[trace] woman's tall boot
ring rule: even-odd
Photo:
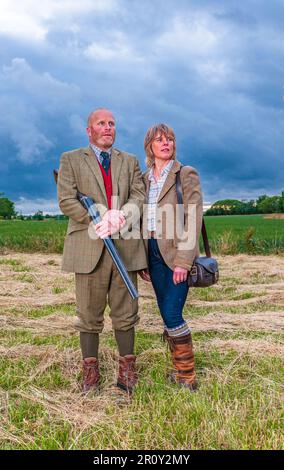
[[[194,357],[191,333],[184,335],[175,337],[169,335],[165,329],[163,336],[168,343],[171,352],[173,364],[173,369],[170,375],[170,379],[175,382],[191,390],[192,391],[196,390],[197,386],[196,375],[194,365]]]

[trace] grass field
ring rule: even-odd
[[[74,281],[72,274],[63,274],[60,270],[61,256],[57,254],[31,254],[7,252],[0,256],[0,408],[0,449],[260,449],[283,449],[283,419],[284,287],[283,256],[251,256],[245,255],[219,256],[221,275],[220,284],[208,289],[192,289],[186,304],[185,316],[192,328],[199,389],[193,394],[167,382],[166,372],[170,365],[169,353],[161,339],[162,326],[151,286],[140,280],[140,322],[137,333],[136,352],[138,356],[139,382],[132,401],[118,392],[114,386],[117,370],[117,355],[108,312],[100,349],[100,359],[102,378],[100,395],[83,397],[80,393],[81,359],[78,337],[72,326],[75,312]]]
[[[68,221],[47,219],[43,221],[24,221],[18,220],[4,221],[0,221],[0,249],[6,248],[19,251],[34,252],[60,253],[63,251],[64,239]]]
[[[251,215],[249,216],[219,216],[205,217],[206,226],[212,249],[215,253],[228,254],[246,253],[253,254],[273,254],[284,253],[284,219],[269,219],[264,215]]]
[[[261,215],[254,215],[250,216],[215,216],[205,218],[207,228],[211,247],[213,252],[217,254],[235,254],[239,253],[260,254],[273,254],[284,253],[284,220],[270,219],[266,219]],[[19,221],[0,221],[0,249],[7,249],[28,252],[62,253],[65,235],[67,226],[67,221],[46,220],[44,221]],[[202,250],[204,248],[200,239],[200,246]]]

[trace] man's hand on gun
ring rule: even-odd
[[[112,235],[117,232],[125,225],[126,221],[125,217],[122,211],[113,209],[107,211],[104,215],[99,223],[95,225],[95,231],[98,237],[102,238],[102,239]]]

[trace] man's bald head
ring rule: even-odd
[[[87,127],[90,127],[91,124],[94,119],[96,119],[98,113],[102,112],[106,112],[110,114],[115,122],[115,119],[112,112],[109,109],[105,108],[97,108],[89,114],[87,121]]]
[[[113,145],[115,138],[116,133],[115,126],[115,119],[111,111],[105,108],[99,108],[94,111],[89,115],[87,123],[87,135],[88,133],[90,143],[105,151],[109,149]]]

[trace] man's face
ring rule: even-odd
[[[88,129],[87,127],[87,135],[88,133],[90,143],[94,145],[103,150],[106,150],[112,146],[114,142],[116,133],[115,124],[115,120],[111,112],[107,110],[99,110],[93,113]]]

